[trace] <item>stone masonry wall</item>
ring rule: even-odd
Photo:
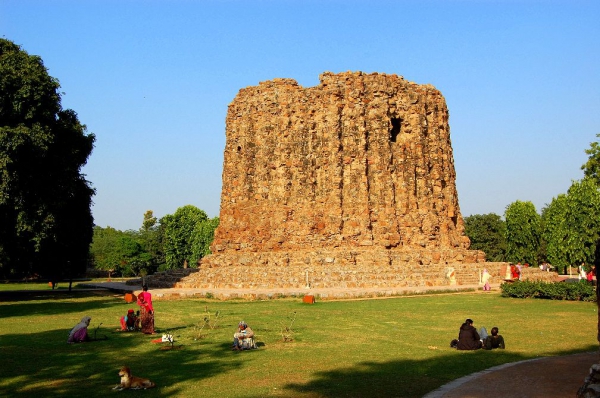
[[[469,245],[458,204],[447,108],[442,94],[430,85],[421,86],[394,75],[351,73],[333,74],[324,72],[317,87],[303,88],[292,79],[277,79],[241,90],[229,107],[226,123],[227,142],[225,152],[220,222],[212,249],[214,254],[233,250],[258,252],[276,250],[373,246],[386,248],[467,249]]]
[[[322,268],[345,267],[360,270],[378,268],[396,272],[398,267],[423,267],[448,264],[471,264],[486,261],[484,252],[470,250],[458,202],[447,108],[443,95],[431,85],[417,85],[396,75],[349,73],[322,73],[318,86],[305,88],[292,79],[273,79],[241,90],[229,106],[227,117],[220,220],[211,249],[213,254],[202,259],[201,268],[236,266]],[[278,283],[266,276],[267,283]]]

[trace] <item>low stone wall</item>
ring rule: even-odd
[[[558,277],[556,272],[543,271],[537,268],[527,268],[523,273],[523,280],[543,281],[546,282],[558,282],[563,280]]]

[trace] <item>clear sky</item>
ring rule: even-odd
[[[219,214],[226,108],[240,89],[279,77],[292,78],[305,87],[316,86],[321,72],[361,71],[397,74],[419,84],[431,83],[442,92],[448,104],[460,207],[463,215],[495,213],[503,216],[506,206],[517,200],[533,201],[538,211],[583,176],[580,166],[588,159],[584,151],[600,132],[600,0],[416,0],[412,1],[294,0],[267,1],[117,0],[0,0],[0,35],[20,45],[27,53],[41,56],[51,75],[60,80],[64,108],[72,108],[97,138],[96,147],[83,171],[96,189],[93,210],[96,225],[139,230],[146,209],[161,217],[187,204],[196,205],[212,217]]]

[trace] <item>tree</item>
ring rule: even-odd
[[[538,264],[537,258],[540,242],[540,217],[537,212],[533,203],[529,201],[525,202],[517,201],[507,206],[504,217],[506,222],[507,260],[513,262],[520,262],[529,264],[534,266]]]
[[[465,231],[471,242],[471,249],[476,250],[481,250],[485,252],[488,261],[505,261],[506,255],[506,225],[499,215],[492,213],[482,215],[473,215],[465,218]]]
[[[566,219],[566,214],[568,205],[567,203],[568,199],[566,194],[561,194],[552,199],[551,203],[542,210],[541,221],[541,236],[545,246],[546,256],[546,260],[552,264],[558,270],[564,271],[569,264],[568,257],[566,253],[566,244],[569,234],[569,225]]]
[[[587,161],[581,168],[584,172],[584,176],[592,179],[596,184],[600,186],[600,143],[596,142],[592,142],[589,149],[585,150],[585,152],[589,157]],[[597,134],[596,137],[600,139],[600,134]]]
[[[196,226],[193,233],[192,242],[192,258],[198,261],[203,257],[211,253],[210,250],[210,246],[214,239],[214,233],[219,224],[219,218],[217,217],[198,223]]]
[[[208,220],[208,218],[205,212],[192,205],[187,205],[177,209],[173,215],[167,215],[160,219],[160,223],[164,226],[163,233],[163,248],[165,255],[165,269],[181,268],[185,262],[195,264],[198,259],[193,256],[192,244],[195,230],[197,225]]]
[[[600,239],[600,190],[593,178],[587,177],[580,181],[574,181],[566,194],[562,194],[552,200],[542,213],[542,237],[546,241],[548,260],[554,265],[560,268],[564,268],[570,265],[576,266],[584,262],[589,265],[596,263],[598,259],[598,243]]]
[[[577,265],[584,261],[587,264],[592,264],[596,262],[596,252],[600,236],[600,192],[598,186],[594,180],[588,177],[580,181],[573,182],[567,193],[565,221],[569,227],[569,232],[566,241],[566,245],[565,249],[568,262],[573,265]]]
[[[164,253],[161,240],[161,232],[160,225],[152,210],[145,211],[143,222],[138,234],[138,239],[143,249],[148,255],[149,259],[147,265],[139,271],[144,274],[150,274],[157,270],[160,265],[164,263]]]
[[[584,150],[589,157],[587,162],[581,167],[584,172],[584,179],[590,179],[594,182],[596,186],[600,186],[600,144],[597,142],[592,142],[588,150]],[[596,288],[596,292],[597,304],[598,306],[597,339],[600,343],[600,289]],[[600,269],[599,259],[600,255],[600,242],[596,239],[594,254],[594,262],[596,266],[596,269]],[[596,224],[596,230],[588,240],[582,245],[587,249],[590,241],[594,239],[594,235],[597,230],[597,219],[593,219],[592,223]],[[593,204],[593,213],[591,217],[596,217],[596,206]],[[596,199],[596,194],[592,194],[593,199]],[[595,136],[600,139],[600,133]],[[584,189],[589,187],[582,187]],[[587,250],[582,250],[586,252]]]
[[[49,75],[40,57],[30,55],[9,40],[0,39],[0,275],[4,277],[16,277],[35,274],[49,278],[53,281],[85,271],[92,234],[93,220],[90,207],[94,191],[81,171],[92,151],[95,138],[94,134],[86,134],[86,126],[80,123],[76,113],[70,109],[62,110],[59,81]]]
[[[110,227],[104,228],[97,226],[94,229],[94,235],[91,247],[91,253],[93,257],[94,265],[97,269],[104,270],[110,274],[115,273],[126,276],[138,275],[145,264],[149,259],[149,255],[143,251],[142,247],[136,240],[134,234],[127,232],[120,231]]]

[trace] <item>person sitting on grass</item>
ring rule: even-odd
[[[129,309],[127,315],[123,316],[120,320],[121,326],[121,331],[135,331],[140,330],[139,310],[137,314],[135,314],[133,309]]]
[[[69,334],[67,342],[72,343],[84,342],[89,341],[89,338],[87,330],[91,321],[91,317],[85,315],[80,322],[72,328]]]
[[[499,330],[498,327],[493,327],[491,330],[491,335],[484,339],[483,347],[487,350],[495,349],[496,348],[505,349],[505,343],[503,337],[503,336],[498,334]]]
[[[239,351],[243,350],[256,348],[253,337],[254,337],[254,333],[252,329],[243,321],[239,322],[237,331],[234,335],[233,344],[232,350],[236,350]]]
[[[456,347],[459,350],[476,350],[482,348],[482,342],[479,334],[473,325],[473,319],[466,319],[464,323],[461,326],[459,332],[458,341]]]

